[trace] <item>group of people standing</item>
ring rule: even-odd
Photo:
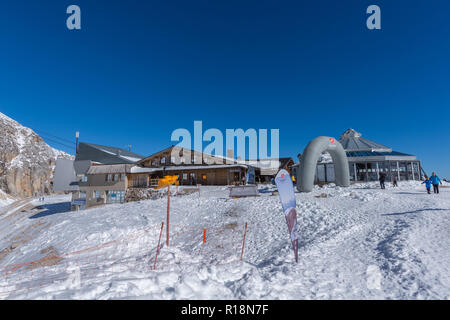
[[[379,180],[381,188],[381,189],[385,189],[385,187],[386,173],[382,172],[380,172],[379,175]],[[398,186],[397,182],[397,178],[394,176],[393,175],[392,180],[393,187],[397,187]]]
[[[442,184],[442,182],[438,176],[433,172],[431,177],[425,176],[425,181],[422,182],[422,184],[425,184],[428,194],[431,194],[431,186],[433,186],[433,189],[434,193],[438,194],[439,192],[439,184],[443,185]],[[385,187],[386,173],[381,172],[379,175],[379,180],[381,189],[385,189]],[[395,176],[393,176],[393,185],[394,187],[398,186],[397,184],[397,180]]]

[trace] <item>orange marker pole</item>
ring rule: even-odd
[[[160,245],[161,238],[164,225],[164,222],[162,222],[161,227],[159,239],[157,249],[154,265],[154,270],[156,270],[156,266],[157,258],[159,253]]]
[[[206,243],[206,230],[208,229],[204,228],[203,231],[203,243]]]
[[[241,256],[240,260],[242,260],[244,252],[245,244],[247,229],[247,221],[245,224],[244,234],[242,247]]]
[[[170,185],[168,185],[168,195],[167,212],[167,216],[166,221],[167,219],[166,232],[166,245],[169,246],[169,227],[170,209]]]

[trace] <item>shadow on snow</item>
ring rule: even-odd
[[[64,213],[72,211],[71,210],[71,202],[60,202],[62,203],[44,204],[36,207],[40,207],[44,209],[44,210],[30,217],[30,219],[35,219],[56,214]]]
[[[397,213],[381,214],[384,216],[397,216],[399,215],[412,214],[427,211],[450,211],[450,209],[434,208],[426,208],[422,209],[418,209],[413,211],[409,211]]]

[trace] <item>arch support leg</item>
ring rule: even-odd
[[[333,160],[334,166],[336,183],[338,186],[347,187],[350,185],[350,177],[347,157],[345,151],[340,143],[335,139],[331,137],[320,136],[310,142],[305,149],[301,157],[300,162],[299,169],[297,173],[297,189],[301,192],[310,192],[313,190],[315,173],[318,160],[323,152],[329,152]]]

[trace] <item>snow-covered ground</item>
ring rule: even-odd
[[[295,263],[286,225],[278,196],[272,195],[273,187],[260,187],[260,197],[229,199],[227,187],[202,187],[200,196],[196,193],[170,198],[170,245],[166,247],[164,227],[156,270],[152,270],[162,221],[166,219],[167,198],[107,206],[78,212],[68,212],[70,198],[64,195],[48,197],[44,203],[35,200],[16,209],[0,212],[0,297],[6,299],[326,299],[450,299],[450,184],[443,185],[440,195],[427,194],[421,182],[400,182],[398,188],[379,189],[376,183],[360,184],[345,188],[329,185],[308,194],[296,194],[299,219],[299,264]],[[244,258],[240,259],[245,221],[248,227]],[[206,228],[207,242],[202,244],[202,232]]]

